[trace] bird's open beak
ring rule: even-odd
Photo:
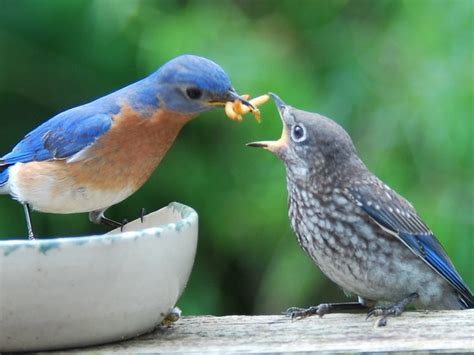
[[[250,147],[262,148],[271,152],[277,155],[284,149],[288,146],[287,137],[285,130],[284,131],[281,137],[281,138],[275,141],[260,141],[248,143],[246,145]]]
[[[227,102],[233,102],[236,100],[240,101],[243,105],[247,106],[251,109],[249,110],[252,111],[256,109],[254,105],[252,105],[249,101],[238,95],[236,91],[232,88],[233,89],[228,90],[223,98],[221,98],[214,100],[209,101],[209,104],[213,106],[221,106],[219,107],[225,106]]]
[[[250,147],[254,147],[261,148],[265,149],[273,153],[278,155],[280,151],[288,146],[288,136],[287,131],[285,123],[282,134],[279,140],[273,141],[262,141],[247,143],[246,145]],[[282,112],[287,106],[277,95],[273,93],[269,93],[276,105],[283,120],[283,116]]]
[[[278,142],[276,141],[259,141],[255,142],[247,143],[246,145],[250,147],[263,148],[263,149],[272,150],[272,149],[275,145]]]
[[[270,92],[269,95],[271,96],[275,103],[280,113],[281,113],[281,111],[287,107],[287,106],[279,96],[278,96],[274,93]]]

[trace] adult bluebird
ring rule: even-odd
[[[28,229],[29,239],[35,239],[31,224],[30,207],[37,211],[63,214],[89,212],[90,221],[116,227],[122,225],[104,216],[105,209],[127,198],[143,185],[160,162],[174,141],[180,130],[186,123],[203,112],[218,106],[223,106],[230,101],[239,100],[246,105],[252,105],[238,96],[232,86],[228,76],[220,66],[208,59],[192,55],[183,55],[171,60],[149,76],[124,88],[86,104],[68,110],[53,117],[28,134],[7,154],[0,158],[0,193],[9,194],[24,206]]]
[[[320,115],[299,110],[287,105],[272,93],[284,125],[282,137],[277,141],[255,142],[248,145],[268,149],[282,160],[286,166],[290,222],[300,245],[327,277],[348,292],[358,296],[358,302],[323,304],[305,309],[293,307],[288,310],[288,315],[293,318],[301,318],[316,314],[321,316],[327,313],[355,310],[368,310],[368,317],[375,315],[380,316],[376,325],[385,325],[388,316],[401,314],[408,304],[413,303],[416,307],[426,309],[462,309],[474,307],[474,296],[453,265],[447,254],[432,232],[421,219],[411,204],[371,173],[358,156],[350,137],[343,128],[333,121]]]

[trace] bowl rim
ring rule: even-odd
[[[187,225],[192,225],[198,217],[197,213],[193,208],[178,202],[172,202],[167,205],[146,215],[146,217],[167,209],[173,209],[173,212],[178,212],[181,217],[174,222],[165,223],[156,227],[151,227],[138,230],[110,234],[113,230],[103,234],[97,234],[86,236],[74,236],[56,237],[32,240],[24,239],[14,239],[0,240],[0,255],[6,256],[21,246],[28,247],[32,247],[47,250],[57,247],[60,244],[71,244],[80,245],[96,241],[105,241],[124,240],[136,238],[138,234],[151,234],[155,235],[160,234],[167,229],[178,230]],[[136,219],[128,223],[138,221]]]

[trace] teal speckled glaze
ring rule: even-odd
[[[176,223],[175,229],[179,232],[180,232],[182,228],[186,226],[186,223],[182,221],[180,221]]]
[[[18,243],[12,243],[8,245],[7,245],[3,248],[3,255],[6,256],[7,256],[16,250],[20,248],[33,248],[35,247],[31,244],[25,244],[18,241],[14,241]]]
[[[181,216],[183,219],[187,219],[193,215],[197,216],[197,215],[196,211],[191,208],[187,206],[176,202],[173,202],[168,205],[168,207],[173,207],[173,210],[179,212]]]
[[[59,249],[61,245],[60,239],[49,239],[51,240],[46,240],[47,243],[41,243],[40,247],[39,245],[39,250],[41,253],[46,255],[48,251],[52,250],[53,249]]]
[[[149,236],[160,237],[164,230],[172,229],[180,233],[182,229],[193,224],[197,220],[198,216],[195,210],[182,204],[175,202],[171,202],[166,208],[170,208],[173,213],[178,213],[182,219],[175,222],[144,229],[139,231],[131,231],[120,233],[78,237],[68,237],[45,239],[31,240],[6,240],[0,241],[0,255],[7,257],[19,250],[26,248],[35,249],[41,254],[46,255],[53,250],[60,250],[62,246],[82,246],[91,243],[115,243],[124,239],[130,239],[135,241],[143,237]]]

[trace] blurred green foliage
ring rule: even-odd
[[[473,4],[471,0],[444,1],[440,0],[285,1],[191,1],[61,0],[27,1],[0,0],[0,104],[2,108],[0,152],[6,153],[27,132],[54,114],[115,90],[148,74],[172,57],[185,53],[195,53],[215,60],[227,70],[238,92],[258,95],[271,90],[296,107],[325,114],[342,124],[351,134],[362,158],[377,175],[412,202],[446,248],[457,268],[472,288],[474,284],[473,249],[473,103],[474,75],[473,48]],[[172,149],[147,184],[129,199],[110,209],[110,217],[132,219],[143,206],[152,211],[176,200],[192,206],[200,213],[200,240],[193,274],[180,304],[186,314],[232,314],[277,313],[292,305],[302,306],[345,299],[343,293],[323,276],[299,248],[288,223],[284,166],[268,153],[245,148],[245,142],[279,137],[281,126],[275,108],[270,103],[262,109],[263,122],[259,126],[250,116],[241,125],[229,121],[221,111],[206,113],[186,126]],[[34,213],[34,225],[39,235],[77,235],[104,232],[102,228],[89,223],[86,215],[55,215]],[[4,195],[0,200],[0,231],[3,236],[25,234],[22,207]]]

